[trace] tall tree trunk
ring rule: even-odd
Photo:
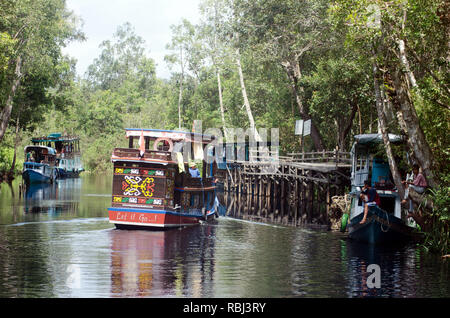
[[[401,71],[395,70],[393,73],[393,82],[397,100],[403,122],[402,124],[406,129],[408,145],[412,151],[417,162],[421,166],[423,173],[431,187],[436,187],[435,177],[432,170],[433,164],[433,154],[426,140],[413,104],[405,80],[404,76]]]
[[[222,93],[221,82],[220,71],[218,67],[216,69],[217,77],[217,81],[219,97],[219,103],[223,128],[224,136],[227,141],[228,141],[228,133],[226,125],[224,110]]]
[[[17,115],[15,134],[14,149],[13,158],[9,174],[11,175],[9,176],[13,176],[14,172],[15,164],[16,162],[17,146],[19,139],[19,130],[20,112],[18,116]]]
[[[18,87],[19,87],[22,74],[21,75],[22,60],[19,55],[16,60],[15,72],[14,73],[14,78],[9,95],[7,99],[6,104],[0,115],[0,141],[2,140],[8,126],[8,124],[11,114],[13,106],[13,100],[15,96]]]
[[[217,54],[218,48],[218,33],[217,29],[219,28],[219,23],[218,14],[219,10],[217,1],[214,1],[214,44],[214,48],[212,56],[213,65],[216,67],[217,82],[219,97],[219,103],[222,123],[224,136],[226,141],[229,142],[228,137],[228,131],[226,125],[225,116],[225,112],[223,104],[223,100],[221,82],[221,77],[219,64],[217,60],[218,58]]]
[[[238,69],[239,76],[240,80],[241,90],[243,98],[251,129],[254,134],[255,140],[257,141],[261,141],[261,138],[257,132],[254,120],[251,109],[246,90],[244,78],[241,64],[240,60],[240,56],[239,49],[237,49],[236,54],[236,62]]]
[[[357,105],[358,119],[359,128],[359,132],[361,135],[363,131],[362,128],[362,117],[360,108],[358,104]]]
[[[182,48],[180,48],[180,60],[181,74],[179,91],[178,106],[178,112],[179,126],[180,131],[181,129],[182,124],[181,115],[181,111],[182,95],[183,89],[184,73],[183,54]]]
[[[294,62],[288,61],[281,62],[288,76],[290,83],[291,91],[293,95],[299,111],[300,115],[303,120],[310,120],[311,118],[305,109],[301,99],[299,90],[298,86],[298,82],[301,78],[300,66],[296,58]],[[311,119],[311,137],[313,141],[315,147],[318,152],[324,150],[322,139],[318,130],[314,122]]]
[[[399,55],[401,64],[403,68],[408,79],[409,84],[411,88],[415,88],[417,87],[417,83],[414,74],[411,70],[408,59],[407,58],[405,50],[405,44],[404,40],[399,40],[397,41],[399,49]]]
[[[356,113],[359,109],[358,104],[356,101],[352,101],[352,108],[351,112],[350,117],[347,121],[344,127],[339,127],[339,134],[338,147],[342,152],[345,148],[345,140],[352,127],[354,118],[355,118]]]
[[[376,106],[378,117],[380,130],[381,130],[382,137],[385,147],[389,165],[395,186],[397,187],[400,197],[403,198],[405,193],[405,190],[402,183],[402,178],[398,170],[397,164],[395,160],[389,139],[387,129],[387,125],[386,118],[384,112],[382,93],[380,88],[380,84],[378,78],[378,69],[377,65],[373,62],[373,79],[376,101]]]

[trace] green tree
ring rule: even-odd
[[[197,86],[199,81],[200,71],[203,64],[204,56],[204,52],[199,37],[198,28],[186,19],[182,19],[180,24],[171,26],[172,34],[172,41],[165,47],[174,52],[165,56],[165,59],[171,69],[176,65],[179,69],[174,75],[176,76],[178,89],[178,127],[180,130],[183,125],[183,114],[184,112],[182,108],[183,100],[183,86],[186,79],[190,74],[195,86]]]
[[[305,59],[309,51],[321,44],[326,18],[327,1],[310,0],[306,1],[290,1],[261,0],[257,1],[235,0],[236,10],[240,13],[236,28],[240,35],[240,39],[249,45],[255,53],[259,55],[261,61],[268,61],[278,64],[283,67],[288,77],[291,90],[301,118],[305,120],[311,119],[308,108],[304,101],[304,88],[300,85],[304,71]],[[312,117],[311,137],[317,150],[323,150],[323,142],[319,131],[316,126],[316,121]]]
[[[113,89],[118,89],[132,82],[140,96],[147,97],[152,94],[152,88],[155,83],[156,77],[154,60],[146,56],[144,47],[145,43],[141,36],[136,34],[133,26],[127,22],[119,26],[113,36],[113,41],[109,40],[103,41],[100,45],[101,51],[100,55],[88,68],[86,75],[86,79],[93,89],[100,89],[104,90]]]
[[[64,59],[60,48],[69,41],[82,38],[82,34],[77,30],[77,18],[68,11],[65,5],[65,1],[59,0],[19,0],[17,1],[1,1],[0,6],[0,30],[1,38],[0,45],[5,48],[0,57],[0,77],[2,81],[0,88],[0,103],[2,107],[0,115],[0,140],[2,139],[8,125],[14,107],[22,107],[22,105],[35,103],[34,96],[44,96],[47,88],[54,86],[60,79],[60,71],[58,67]]]

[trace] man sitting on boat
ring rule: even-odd
[[[413,181],[407,180],[401,182],[406,185],[405,186],[405,193],[403,201],[402,199],[402,204],[405,204],[407,202],[409,194],[409,190],[410,188],[420,194],[424,193],[425,190],[427,186],[427,183],[425,178],[422,173],[419,172],[419,165],[415,164],[413,166],[413,175],[412,177]],[[409,199],[409,213],[412,214],[413,212],[413,204],[411,199]]]
[[[199,178],[201,177],[200,174],[199,170],[197,168],[195,163],[193,162],[192,162],[189,169],[189,172],[192,178]]]
[[[360,223],[360,224],[364,224],[366,222],[366,218],[368,213],[368,210],[370,206],[379,205],[380,203],[380,198],[376,190],[377,189],[372,188],[369,180],[365,180],[364,183],[360,196],[363,201],[365,202],[364,205],[364,214],[363,218]]]

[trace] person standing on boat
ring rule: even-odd
[[[379,205],[380,203],[380,198],[376,190],[377,189],[372,188],[369,180],[365,180],[364,183],[360,196],[363,201],[365,202],[364,205],[364,213],[363,218],[360,223],[360,224],[364,224],[366,221],[367,216],[369,207],[372,206]]]
[[[405,184],[405,193],[403,201],[402,199],[402,204],[405,204],[407,202],[409,194],[409,189],[411,188],[415,191],[420,194],[424,193],[425,190],[427,186],[427,183],[425,178],[422,173],[420,173],[419,169],[419,165],[415,164],[413,166],[413,176],[412,181],[408,180],[402,181],[403,184]],[[412,200],[409,199],[409,213],[413,213],[413,205]]]
[[[199,170],[197,168],[195,163],[191,163],[189,170],[189,172],[192,178],[199,178],[201,177],[200,174]]]

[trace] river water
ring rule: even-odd
[[[0,297],[39,298],[81,297],[85,298],[136,297],[163,297],[220,298],[237,297],[260,298],[303,297],[430,297],[435,298],[450,297],[450,262],[424,252],[414,244],[392,248],[375,247],[350,241],[341,233],[273,225],[221,217],[215,223],[166,231],[133,231],[117,230],[108,221],[107,212],[111,199],[111,177],[86,176],[78,179],[59,180],[57,184],[34,187],[20,197],[19,192],[20,179],[15,180],[11,186],[5,183],[0,185]],[[369,264],[376,264],[380,270],[378,277],[376,271],[368,270]],[[379,277],[379,287],[367,283],[376,282]]]

